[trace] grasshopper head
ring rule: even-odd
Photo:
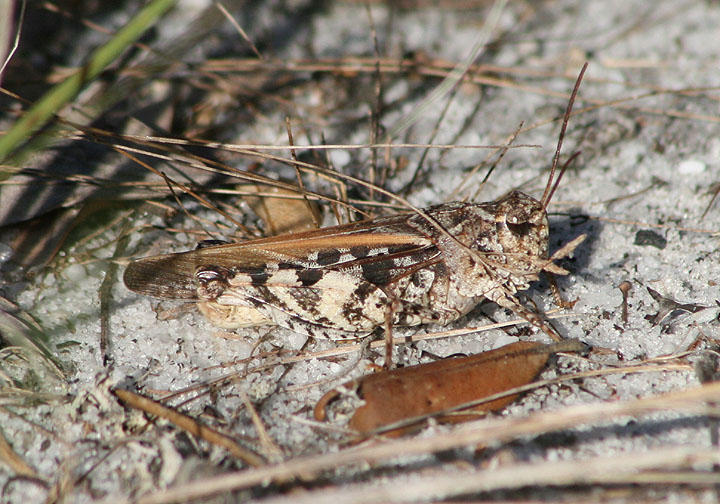
[[[520,263],[530,258],[548,258],[548,246],[549,226],[546,211],[542,203],[531,196],[518,191],[513,191],[496,201],[495,222],[498,242],[504,253],[508,255],[508,264],[512,263],[515,257]]]
[[[490,202],[451,207],[452,218],[438,219],[453,234],[452,238],[443,236],[438,239],[444,260],[460,294],[464,296],[496,296],[503,289],[513,292],[528,288],[529,282],[535,280],[548,263],[548,244],[549,226],[543,203],[519,191],[514,191],[498,199]]]

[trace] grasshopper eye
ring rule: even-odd
[[[526,222],[514,224],[508,222],[507,226],[510,232],[514,235],[518,237],[524,237],[530,234],[534,227],[532,223]]]

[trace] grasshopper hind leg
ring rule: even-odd
[[[552,339],[557,342],[564,341],[564,338],[547,322],[537,313],[522,305],[516,297],[509,293],[505,292],[498,296],[493,296],[493,301],[501,307],[509,309],[514,313],[524,319],[532,325],[543,331]]]

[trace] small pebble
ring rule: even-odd
[[[351,159],[350,153],[344,149],[332,149],[329,154],[330,159],[335,167],[345,167],[350,163]]]
[[[86,278],[87,274],[85,267],[79,264],[72,264],[66,268],[63,272],[63,276],[68,280],[74,282],[78,282]]]
[[[305,344],[308,338],[308,336],[288,331],[287,342],[288,343],[287,348],[294,350],[300,350]]]
[[[678,165],[678,172],[685,175],[698,174],[704,172],[706,168],[706,164],[698,160],[690,159],[682,162]]]
[[[634,244],[641,246],[653,246],[661,250],[665,248],[667,244],[667,240],[663,236],[656,232],[651,230],[641,230],[636,233],[635,238]]]

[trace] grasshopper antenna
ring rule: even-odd
[[[570,162],[576,158],[579,152],[574,154],[562,167],[556,180],[553,180],[557,169],[563,142],[567,127],[574,103],[576,97],[581,83],[589,63],[585,62],[577,78],[572,92],[569,99],[564,116],[555,153],[553,158],[550,175],[543,195],[540,201],[545,210],[558,186],[560,181]]]

